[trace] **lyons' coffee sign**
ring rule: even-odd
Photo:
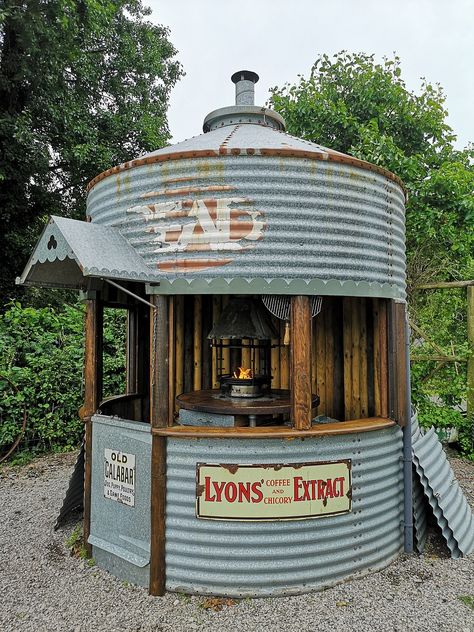
[[[230,520],[286,520],[305,519],[350,512],[352,495],[351,476],[351,460],[332,462],[298,463],[282,465],[197,464],[196,514],[198,518]]]

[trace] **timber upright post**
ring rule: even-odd
[[[159,596],[164,595],[165,591],[165,515],[166,493],[166,437],[160,436],[152,432],[158,428],[162,428],[168,426],[169,410],[169,327],[168,296],[151,295],[151,300],[155,308],[150,308],[150,418],[152,434],[151,471],[151,509],[150,570],[149,591],[150,595]]]
[[[471,444],[474,448],[474,285],[467,286],[467,325],[468,339],[470,354],[467,361],[467,413],[468,419],[471,425]]]
[[[292,377],[291,394],[291,418],[296,429],[301,430],[311,429],[312,421],[312,388],[311,365],[311,347],[312,343],[311,328],[311,302],[309,296],[293,296],[291,302],[291,373]]]
[[[85,424],[85,454],[84,491],[83,540],[88,556],[92,557],[92,548],[88,541],[90,533],[91,505],[91,481],[92,459],[92,416],[99,407],[102,394],[102,366],[103,310],[98,291],[89,291],[86,298],[84,367],[85,383],[84,403],[81,414]]]

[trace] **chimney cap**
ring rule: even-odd
[[[247,70],[242,70],[234,73],[231,77],[231,81],[235,84],[241,81],[251,81],[255,84],[259,81],[259,77],[257,73]]]

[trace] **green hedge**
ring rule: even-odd
[[[84,312],[82,304],[57,308],[23,307],[15,301],[0,316],[0,454],[6,451],[18,435],[22,422],[23,408],[26,404],[28,419],[27,430],[20,447],[31,452],[69,450],[81,441],[83,427],[77,413],[83,402],[83,346]],[[466,363],[457,366],[451,363],[427,380],[425,376],[433,370],[435,363],[415,362],[412,367],[413,402],[417,407],[421,424],[425,426],[454,427],[459,428],[461,449],[464,455],[474,458],[471,429],[466,417],[458,409],[466,394]],[[466,354],[465,296],[458,292],[437,298],[433,292],[416,306],[418,324],[428,331],[433,322],[436,330],[433,336],[448,352],[454,340],[457,352]],[[106,309],[104,315],[104,397],[125,392],[125,310]],[[17,389],[11,387],[8,380],[15,384]],[[424,344],[421,352],[429,351]],[[414,345],[415,356],[419,349]]]
[[[76,306],[66,306],[62,309],[24,307],[15,301],[0,317],[0,453],[5,452],[18,435],[23,417],[23,409],[26,404],[28,420],[26,433],[22,441],[21,448],[36,452],[66,450],[78,445],[82,436],[83,426],[78,416],[78,411],[83,402],[83,382],[84,310],[80,303]],[[124,314],[122,310],[106,310],[104,338],[104,392],[108,394],[124,392]],[[18,387],[14,390],[8,380]]]

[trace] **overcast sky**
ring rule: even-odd
[[[344,49],[353,52],[374,53],[379,61],[384,55],[392,56],[394,51],[402,58],[402,76],[410,89],[418,90],[421,76],[434,83],[439,82],[445,89],[450,123],[458,137],[458,146],[463,147],[474,138],[474,0],[247,0],[144,0],[153,10],[152,21],[168,26],[171,30],[170,39],[178,50],[178,58],[187,73],[173,90],[169,112],[169,123],[174,143],[201,133],[204,116],[215,108],[234,104],[234,87],[229,76],[236,70],[247,69],[256,71],[261,78],[256,87],[256,104],[265,104],[269,87],[297,81],[297,74],[308,75],[313,63],[319,53],[331,54]]]

